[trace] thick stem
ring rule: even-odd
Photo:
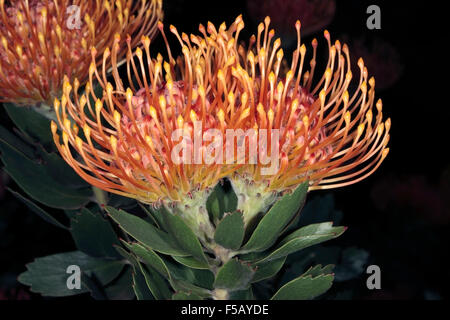
[[[229,292],[227,290],[223,289],[214,289],[212,293],[212,298],[215,300],[228,300],[229,298]]]
[[[230,260],[230,259],[237,253],[229,249],[223,247],[215,243],[211,243],[210,247],[213,251],[216,257],[220,262],[221,265],[224,264]]]

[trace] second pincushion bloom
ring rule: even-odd
[[[91,57],[91,47],[95,45],[101,57],[104,50],[113,43],[116,34],[121,35],[132,34],[136,39],[131,45],[136,45],[141,35],[153,37],[157,31],[156,24],[162,17],[162,0],[79,1],[59,0],[55,1],[17,0],[5,5],[5,0],[0,0],[0,101],[41,107],[37,111],[48,112],[45,107],[53,104],[53,99],[61,95],[64,75],[72,81],[76,78],[84,84],[87,80]],[[116,58],[120,61],[126,51],[120,49]]]

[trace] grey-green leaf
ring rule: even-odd
[[[281,258],[265,263],[257,264],[256,266],[257,268],[254,276],[252,280],[252,283],[258,282],[263,280],[268,279],[276,275],[280,270],[283,266],[286,260],[286,257],[281,257]]]
[[[97,279],[95,277],[91,277],[86,274],[86,273],[82,272],[81,275],[81,280],[82,286],[87,288],[88,289],[90,293],[92,298],[96,300],[106,300],[106,296],[103,289],[102,285],[98,283]]]
[[[201,262],[193,257],[192,256],[184,257],[177,256],[173,256],[173,259],[179,263],[186,266],[190,268],[196,269],[200,269],[204,270],[209,269],[209,265],[207,263]]]
[[[0,146],[1,158],[5,166],[4,169],[21,188],[33,199],[40,202],[49,207],[64,209],[77,209],[89,202],[92,196],[92,192],[90,188],[83,188],[79,189],[71,188],[67,185],[61,183],[52,178],[48,173],[48,169],[44,164],[40,164],[26,157],[23,153],[12,147],[1,139]]]
[[[58,183],[75,190],[81,188],[91,188],[91,186],[78,175],[65,161],[60,155],[54,152],[48,152],[44,150],[42,146],[35,149],[39,156],[37,160],[41,163],[43,168],[48,176]]]
[[[202,297],[209,297],[210,295],[207,289],[212,288],[212,284],[214,280],[212,273],[208,270],[196,270],[184,267],[181,265],[177,265],[170,263],[162,258],[150,249],[144,247],[137,243],[130,244],[124,242],[124,245],[134,253],[149,267],[156,271],[168,280],[169,282],[176,291],[190,292]],[[131,260],[138,268],[140,268],[138,264],[132,256],[130,256]],[[136,283],[135,290],[142,291],[137,284]],[[122,254],[126,255],[124,251]],[[203,286],[203,288],[197,286]]]
[[[245,231],[243,217],[242,212],[236,211],[230,214],[225,214],[224,218],[221,220],[216,229],[214,237],[215,238],[215,242],[225,248],[235,250],[239,249],[242,243],[244,236]]]
[[[116,221],[122,229],[138,241],[154,250],[165,254],[179,256],[188,255],[180,248],[178,246],[170,235],[159,229],[158,229],[149,223],[138,217],[121,210],[110,207],[106,207],[106,210],[115,222]]]
[[[11,103],[3,103],[4,106],[8,114],[11,119],[19,129],[36,140],[43,144],[49,145],[53,143],[52,134],[50,128],[50,120],[45,117],[34,110],[28,106],[17,106]]]
[[[259,223],[249,240],[242,249],[243,252],[259,251],[264,251],[275,243],[281,232],[287,225],[304,204],[308,188],[308,181],[295,188],[297,189],[291,194],[284,195],[281,199],[277,201]]]
[[[200,242],[197,237],[194,233],[179,216],[169,213],[164,216],[164,221],[167,228],[170,234],[175,240],[179,248],[180,248],[186,253],[192,256],[202,263],[208,265],[208,261],[204,253]]]
[[[345,231],[345,227],[332,227],[330,223],[323,223],[321,224],[311,225],[302,228],[294,232],[281,241],[277,248],[265,257],[259,260],[258,263],[262,263],[267,262],[281,258],[310,246],[324,242],[340,236]]]
[[[80,289],[68,289],[67,285],[67,281],[71,274],[67,272],[68,267],[72,265],[79,266],[82,273],[90,277],[95,277],[102,285],[106,285],[118,276],[125,264],[121,261],[115,260],[108,260],[92,257],[80,251],[74,251],[37,258],[31,263],[27,264],[27,270],[19,276],[18,280],[23,284],[31,286],[31,291],[39,293],[45,296],[53,296],[57,297],[64,296],[71,296],[89,291],[84,285]]]
[[[153,296],[156,300],[167,300],[171,298],[172,294],[167,284],[163,278],[154,270],[151,267],[147,269],[139,263],[141,273],[143,274],[147,285],[151,292]]]
[[[35,152],[34,148],[9,130],[8,130],[2,126],[0,126],[0,140],[7,144],[11,147],[24,154],[24,156],[28,158],[29,159],[33,159],[35,156]]]
[[[102,217],[100,212],[93,213],[86,208],[83,208],[75,217],[71,219],[71,234],[78,249],[92,256],[99,257],[103,257],[120,258],[120,256],[113,246],[116,245],[121,245],[111,225],[107,220]]]
[[[172,300],[201,300],[203,299],[199,296],[193,293],[180,292],[176,292],[176,293],[172,295]]]
[[[140,269],[138,270],[134,269],[133,273],[132,274],[133,280],[133,284],[132,286],[137,299],[138,300],[154,300],[154,298],[148,286],[147,285],[146,280]]]
[[[249,286],[249,288],[244,290],[234,291],[230,292],[228,299],[231,300],[255,300],[253,293],[252,286]]]
[[[132,287],[133,283],[132,272],[133,274],[133,267],[128,266],[126,270],[121,274],[119,278],[115,280],[110,284],[106,287],[104,289],[105,294],[108,300],[131,300],[134,298],[135,294]]]
[[[302,274],[302,277],[305,277],[309,275],[313,277],[316,277],[322,274],[330,274],[332,273],[335,266],[336,265],[330,264],[323,267],[321,266],[323,265],[319,264],[317,265],[309,268],[306,272]]]
[[[248,264],[242,262],[237,259],[231,259],[220,268],[217,274],[214,285],[215,288],[225,289],[230,291],[234,291],[246,289],[249,285],[253,277],[255,270]]]
[[[289,282],[279,289],[272,298],[272,300],[310,300],[326,292],[332,285],[334,277],[332,274],[322,274],[316,277],[312,277],[311,275],[301,276]]]
[[[346,227],[333,227],[333,222],[322,222],[308,225],[300,228],[290,234],[281,240],[279,247],[284,244],[295,238],[302,236],[319,235],[324,235],[332,233],[337,233],[342,234],[346,229]]]
[[[146,265],[150,266],[167,279],[171,278],[170,277],[167,267],[163,261],[155,252],[150,249],[148,249],[138,243],[134,243],[130,244],[125,242],[123,242],[125,246],[129,249],[144,261]]]
[[[209,214],[213,221],[215,222],[221,219],[226,212],[233,212],[237,209],[237,205],[238,199],[232,188],[228,191],[226,191],[222,184],[223,183],[218,183],[214,188],[207,200],[206,207]]]
[[[164,260],[166,265],[172,278],[172,283],[176,291],[185,291],[194,292],[198,295],[202,297],[206,297],[210,296],[209,291],[207,291],[213,289],[214,277],[213,273],[209,270],[205,270],[195,269],[189,268],[181,264],[173,263],[165,259]]]

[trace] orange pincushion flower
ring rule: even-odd
[[[78,78],[81,82],[86,80],[90,63],[91,47],[96,46],[100,53],[113,42],[115,34],[125,35],[132,34],[138,38],[142,35],[153,36],[157,31],[156,24],[162,17],[162,0],[143,0],[139,1],[123,0],[97,0],[93,1],[69,0],[16,0],[5,6],[5,0],[0,0],[0,101],[34,105],[41,102],[51,104],[55,96],[59,96],[62,91],[63,79],[65,74],[71,79]],[[119,52],[119,60],[124,52]]]
[[[174,60],[164,34],[169,58],[166,62],[160,54],[155,60],[150,58],[150,40],[146,37],[141,38],[145,50],[135,49],[136,61],[131,52],[131,39],[127,37],[127,69],[130,88],[125,88],[114,61],[120,46],[120,39],[116,39],[111,51],[105,50],[103,62],[104,67],[111,59],[113,66],[114,85],[92,65],[87,94],[78,95],[79,83],[75,80],[73,93],[71,84],[65,83],[62,100],[54,103],[63,140],[61,145],[57,123],[51,123],[56,144],[63,157],[85,180],[102,189],[134,198],[147,203],[168,199],[174,201],[180,200],[192,191],[212,187],[221,177],[229,177],[232,181],[243,177],[268,191],[282,192],[308,180],[312,189],[339,187],[360,181],[376,170],[388,153],[390,119],[383,122],[381,101],[374,102],[374,79],[370,78],[362,60],[358,61],[361,73],[352,95],[348,92],[352,78],[348,48],[337,41],[332,46],[329,33],[324,32],[330,54],[323,75],[315,83],[317,40],[312,41],[313,50],[309,70],[305,71],[306,47],[300,42],[300,22],[296,23],[298,42],[289,71],[282,72],[284,59],[280,39],[273,41],[274,31],[269,29],[269,17],[258,28],[258,35],[251,37],[248,49],[238,42],[238,35],[245,26],[240,16],[228,29],[223,23],[217,30],[210,22],[206,28],[200,25],[201,36],[181,34],[171,25],[170,30],[178,39],[182,47],[182,56]],[[260,163],[239,163],[236,155],[231,163],[179,163],[173,160],[173,151],[176,147],[171,135],[178,129],[191,138],[183,152],[193,153],[199,147],[204,155],[208,145],[205,141],[195,144],[195,125],[201,122],[203,133],[212,128],[225,135],[226,129],[256,130],[279,131],[279,144],[280,166],[273,176],[261,176],[260,168],[268,166]],[[103,95],[98,98],[92,90],[94,76],[103,88]],[[83,130],[85,139],[79,138],[79,127]],[[274,141],[269,140],[266,150],[270,150]],[[374,104],[377,110],[376,116],[372,111]],[[97,102],[94,107],[90,98]]]

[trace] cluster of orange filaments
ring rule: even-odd
[[[131,38],[127,37],[127,68],[129,88],[125,87],[119,75],[115,58],[122,42],[117,37],[111,50],[105,50],[103,58],[103,70],[98,70],[93,62],[90,69],[90,81],[83,96],[78,94],[79,84],[76,80],[73,87],[66,82],[62,100],[54,102],[63,141],[61,145],[57,123],[52,123],[53,134],[60,153],[82,178],[99,188],[150,203],[162,200],[178,201],[194,190],[212,187],[222,178],[238,179],[243,176],[260,185],[267,184],[267,191],[284,191],[308,180],[312,189],[338,187],[359,181],[373,172],[386,156],[390,121],[382,122],[381,101],[376,103],[377,114],[373,116],[374,96],[374,79],[369,79],[362,59],[359,64],[361,74],[351,95],[348,91],[352,79],[348,47],[337,42],[332,46],[329,34],[324,32],[330,54],[323,75],[318,81],[313,81],[316,70],[317,40],[312,43],[313,50],[309,70],[305,70],[306,49],[300,38],[300,21],[295,24],[298,35],[297,49],[293,53],[291,65],[287,72],[282,71],[286,64],[279,39],[274,40],[274,31],[269,29],[269,17],[259,26],[257,36],[252,36],[247,49],[237,41],[244,25],[240,15],[228,29],[224,23],[217,29],[210,23],[199,28],[202,36],[181,34],[171,25],[170,30],[178,39],[182,47],[182,57],[173,59],[162,24],[158,24],[167,46],[168,60],[164,60],[160,54],[153,60],[150,55],[150,38],[142,37],[143,50],[138,48],[132,53]],[[254,130],[265,129],[271,138],[271,131],[279,131],[278,152],[280,156],[279,168],[275,174],[268,176],[261,175],[261,168],[268,166],[260,163],[238,162],[237,157],[233,163],[176,163],[171,155],[175,145],[171,135],[178,129],[194,140],[194,127],[199,121],[202,125],[202,130],[215,129],[225,136],[228,129]],[[111,59],[114,83],[108,82],[104,69]],[[103,96],[97,96],[93,90],[95,78],[103,89]],[[205,151],[209,142],[202,141],[198,147]],[[273,142],[269,139],[266,151],[270,150]],[[79,137],[79,128],[83,129],[84,139]],[[186,150],[195,146],[190,144]]]
[[[61,95],[64,75],[72,79],[77,78],[81,81],[86,80],[90,63],[90,50],[93,45],[102,53],[113,41],[115,34],[133,34],[138,40],[141,35],[153,36],[157,31],[156,24],[162,17],[162,0],[95,0],[91,1],[75,0],[12,0],[10,5],[5,5],[5,0],[0,0],[0,100],[23,104],[52,103],[53,98]]]

